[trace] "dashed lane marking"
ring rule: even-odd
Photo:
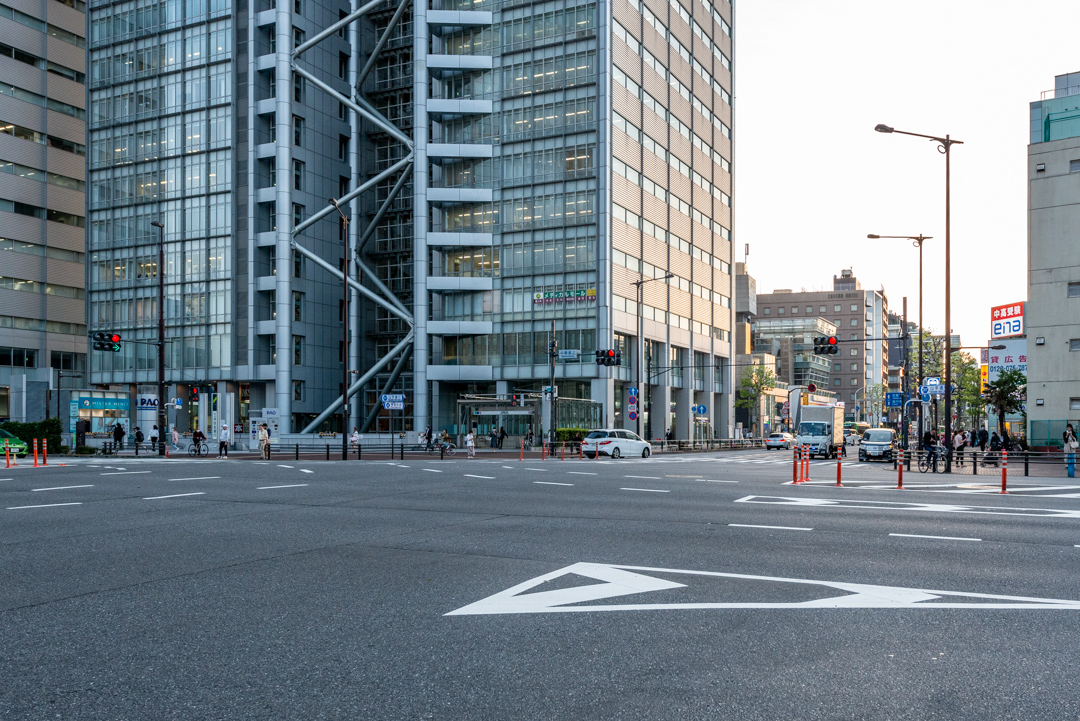
[[[156,500],[173,498],[203,495],[206,493],[202,492],[191,492],[193,493],[176,494],[154,497],[148,497],[142,499],[144,500]]]
[[[286,485],[279,485],[262,487],[258,487],[257,490],[277,489],[282,488],[305,487],[309,484],[288,484]]]
[[[574,484],[570,483],[549,482],[543,481],[533,481],[534,484],[552,485],[561,486],[574,486]]]
[[[287,465],[278,464],[278,467],[290,469],[294,469],[295,467]]]
[[[69,503],[45,504],[14,507],[8,507],[7,510],[16,510],[36,508],[41,508],[65,506],[82,505],[82,502],[71,502]]]
[[[92,483],[91,485],[80,485],[60,487],[53,487],[43,488],[31,489],[32,492],[46,491],[61,490],[79,488],[84,488],[93,487]]]
[[[645,492],[664,493],[669,493],[669,490],[654,489],[632,488],[620,488],[620,490],[629,491]]]
[[[305,469],[300,469],[300,471],[305,473],[312,474],[315,472],[313,470]]]
[[[166,479],[170,482],[183,481],[209,480],[214,480],[222,478],[220,477],[192,477],[190,478],[182,478]]]
[[[547,469],[531,468],[526,468],[523,470],[537,471],[546,472]]]
[[[100,473],[101,476],[121,475],[132,474],[148,474],[152,472],[148,470],[146,471],[126,471],[116,472]]]
[[[806,531],[812,531],[814,528],[800,527],[772,526],[768,525],[740,524],[730,523],[730,527],[756,528],[763,529],[787,530]]]
[[[942,540],[973,541],[980,541],[983,539],[977,538],[955,537],[938,536],[928,535],[912,534],[890,533],[889,536],[894,537],[916,538]]]
[[[632,475],[628,475],[624,478],[642,479],[655,480],[660,480],[660,477],[642,476]]]
[[[464,474],[465,477],[469,477],[481,479],[495,479],[495,477],[491,477],[471,474]]]
[[[442,473],[444,471],[434,469],[430,469],[425,468],[420,470],[428,472]]]
[[[581,472],[569,471],[568,474],[579,475],[590,475],[594,476],[598,474],[594,472]]]

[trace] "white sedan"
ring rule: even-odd
[[[777,432],[772,434],[765,440],[765,449],[790,449],[794,447],[795,443],[795,437],[788,433]]]
[[[635,457],[648,458],[652,452],[651,445],[631,431],[619,429],[600,429],[589,431],[582,443],[582,450],[585,456],[591,459],[600,456],[608,456],[612,458],[629,457]]]

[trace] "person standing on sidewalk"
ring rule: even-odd
[[[498,448],[499,444],[499,438],[497,429],[493,427],[490,436],[490,441],[493,452]]]
[[[470,430],[465,439],[466,443],[468,458],[472,459],[475,455],[475,437],[472,431]]]
[[[1075,458],[1077,450],[1080,446],[1072,424],[1068,424],[1063,436],[1064,443],[1063,448],[1066,455],[1067,471],[1068,478],[1075,478]]]
[[[123,449],[123,439],[125,435],[125,431],[123,427],[119,422],[114,426],[113,435],[114,441],[118,451]]]
[[[178,429],[174,426],[171,433],[171,438],[173,447],[175,452],[179,452],[179,447],[180,435]]]
[[[269,460],[270,446],[268,429],[267,425],[264,423],[259,426],[257,437],[262,460]]]
[[[963,460],[965,437],[962,429],[957,429],[957,430],[953,438],[953,443],[956,461],[957,465],[961,467],[964,465]]]
[[[149,439],[151,444],[151,448],[153,452],[156,452],[156,446],[158,442],[159,438],[159,430],[157,425],[154,425],[149,435]]]
[[[228,455],[228,446],[230,439],[230,431],[227,423],[223,423],[220,430],[219,435],[218,457],[219,459],[223,457],[227,459]]]

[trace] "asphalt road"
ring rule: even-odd
[[[346,462],[134,460],[0,470],[0,719],[1075,719],[1080,717],[1080,687],[1075,681],[1080,641],[1080,487],[1062,479],[1012,479],[1009,495],[998,495],[995,478],[905,474],[906,491],[898,491],[892,466],[850,463],[842,468],[845,487],[835,489],[835,463],[814,462],[811,484],[791,485],[790,455],[753,451],[611,462],[408,457],[401,462]]]

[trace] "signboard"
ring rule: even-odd
[[[980,365],[980,390],[989,380],[989,367],[988,363],[983,363],[985,364]],[[989,352],[987,349],[987,361],[989,357]],[[980,397],[984,397],[982,393],[980,393]]]
[[[989,354],[988,375],[988,381],[992,382],[997,380],[1003,370],[1014,369],[1027,374],[1027,338],[1003,340],[995,344],[1006,346],[1002,349],[991,349]]]
[[[691,407],[691,412],[702,415],[707,412],[707,407],[704,405],[695,405]]]
[[[405,394],[382,394],[380,397],[380,401],[384,403],[391,402],[405,402]]]
[[[559,359],[566,360],[575,360],[579,359],[580,355],[580,349],[560,349],[558,352]]]
[[[921,395],[920,399],[922,403],[929,403],[930,401],[930,395],[928,394],[921,394]]]
[[[783,418],[789,418],[790,414],[790,402],[785,401],[782,406],[781,414]]]
[[[941,381],[939,377],[929,377],[925,379],[925,385],[929,386],[940,385]]]
[[[885,402],[886,407],[899,408],[903,406],[903,394],[898,392],[890,392],[886,393]]]
[[[405,406],[404,401],[383,401],[383,408],[387,410],[404,410]]]
[[[533,304],[540,304],[574,302],[596,301],[597,297],[597,292],[595,288],[583,289],[563,291],[537,292],[533,293]]]
[[[991,307],[991,339],[997,339],[1016,336],[1024,334],[1024,302],[1000,306]]]

